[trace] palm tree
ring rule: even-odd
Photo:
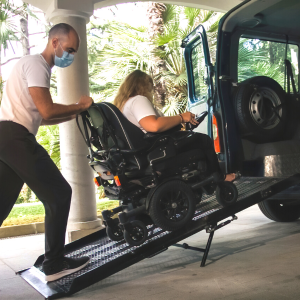
[[[20,13],[20,20],[21,36],[21,40],[23,52],[23,56],[31,54],[30,53],[29,41],[28,22],[28,13],[27,8],[28,10],[28,4],[24,3],[23,4],[23,8]]]
[[[13,8],[13,4],[8,0],[0,0],[0,105],[1,103],[2,96],[3,90],[3,82],[1,70],[1,54],[3,50],[5,51],[8,47],[9,42],[13,40],[17,40],[17,37],[15,33],[17,30],[12,14]]]
[[[170,15],[165,12],[171,7],[166,5],[162,3],[149,2],[147,9],[148,23],[149,21],[148,30],[148,36],[151,43],[151,49],[154,55],[152,55],[152,66],[150,72],[154,80],[155,85],[154,88],[155,91],[154,96],[154,101],[157,106],[163,107],[165,104],[165,100],[167,96],[167,90],[166,83],[162,80],[156,80],[159,76],[160,73],[168,71],[165,60],[158,56],[154,54],[157,51],[164,51],[164,45],[159,46],[154,43],[156,36],[164,33],[165,16]]]
[[[89,61],[89,68],[91,92],[98,94],[94,96],[96,101],[108,100],[113,98],[124,77],[134,70],[139,69],[148,72],[151,65],[151,57],[150,44],[148,39],[147,28],[143,27],[133,27],[127,24],[113,21],[107,24],[104,28],[96,23],[91,23],[90,28],[94,28],[92,34],[89,28],[88,33]],[[95,33],[96,29],[100,34]]]
[[[92,84],[93,92],[99,94],[95,98],[101,101],[113,98],[121,82],[127,74],[136,69],[140,69],[150,73],[150,75],[155,68],[157,61],[164,61],[164,66],[154,77],[156,93],[159,93],[159,87],[163,84],[167,91],[162,94],[160,99],[164,99],[165,105],[163,109],[166,114],[174,114],[185,110],[187,102],[187,79],[183,51],[180,46],[183,38],[195,28],[198,24],[203,23],[206,27],[210,40],[211,46],[215,48],[217,25],[220,14],[192,8],[183,8],[173,5],[158,6],[162,14],[163,22],[159,19],[156,31],[160,31],[156,35],[150,38],[148,29],[143,27],[135,28],[127,24],[116,22],[111,22],[103,26],[97,25],[96,20],[90,27],[99,31],[98,35],[90,30],[88,32],[89,42],[90,81]]]
[[[198,26],[201,23],[207,30],[210,49],[213,59],[215,56],[217,25],[222,15],[214,12],[191,8],[187,7],[183,8],[172,5],[167,5],[167,9],[165,13],[165,20],[163,33],[157,35],[155,42],[157,46],[164,46],[164,51],[157,50],[155,55],[159,57],[166,62],[167,70],[160,73],[159,78],[165,82],[168,90],[168,97],[165,106],[163,110],[166,115],[170,115],[177,114],[186,110],[187,102],[187,77],[185,63],[183,53],[183,49],[180,47],[182,39]]]

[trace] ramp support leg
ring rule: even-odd
[[[207,258],[210,248],[214,235],[214,232],[216,231],[212,231],[209,235],[209,237],[207,243],[202,259],[200,266],[200,267],[204,267],[206,262]]]
[[[232,221],[237,220],[237,218],[234,214],[231,219],[218,224],[211,225],[206,227],[206,232],[209,233],[208,242],[207,240],[206,248],[201,248],[189,246],[187,243],[179,244],[174,244],[173,246],[179,247],[196,251],[202,252],[204,253],[202,259],[200,266],[200,267],[204,267],[206,262],[211,245],[214,235],[215,231],[231,223]]]

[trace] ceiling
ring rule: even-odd
[[[252,28],[258,31],[280,34],[291,36],[300,36],[299,28],[300,28],[300,0],[269,0],[267,1],[253,0],[238,9],[227,18],[223,26],[223,31],[232,31],[238,28]]]
[[[24,1],[46,12],[52,11],[60,8],[67,10],[77,10],[85,12],[89,11],[90,13],[91,9],[96,9],[113,5],[124,3],[133,2],[137,1],[107,0],[50,0],[26,0]],[[238,4],[242,2],[242,0],[189,0],[185,1],[181,0],[167,0],[162,2],[164,3],[173,4],[193,7],[211,10],[225,12]],[[149,2],[143,0],[141,2]]]

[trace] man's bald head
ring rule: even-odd
[[[76,31],[71,25],[64,23],[60,23],[55,25],[50,29],[49,34],[49,40],[53,39],[51,38],[67,37],[69,36],[71,32],[76,34],[78,36],[77,32]]]
[[[70,25],[65,23],[60,23],[55,25],[50,29],[49,34],[48,44],[47,48],[48,48],[50,52],[55,53],[60,57],[62,56],[62,51],[65,51],[72,54],[76,53],[79,47],[80,39],[78,34],[74,28]]]

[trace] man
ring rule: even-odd
[[[74,99],[74,104],[66,105],[53,103],[49,90],[50,86],[51,68],[55,65],[59,67],[67,67],[72,63],[78,49],[80,41],[78,34],[70,25],[62,23],[53,26],[49,32],[49,38],[47,46],[41,54],[25,56],[16,63],[7,81],[0,110],[0,226],[9,214],[19,194],[24,182],[30,187],[44,205],[45,209],[45,258],[43,264],[43,269],[46,281],[53,281],[79,270],[88,264],[90,258],[84,257],[76,260],[64,257],[64,250],[65,234],[71,199],[71,188],[53,162],[43,147],[37,143],[35,136],[40,125],[51,125],[61,123],[73,119],[76,115],[89,108],[93,100],[87,96],[83,96],[79,99]]]

